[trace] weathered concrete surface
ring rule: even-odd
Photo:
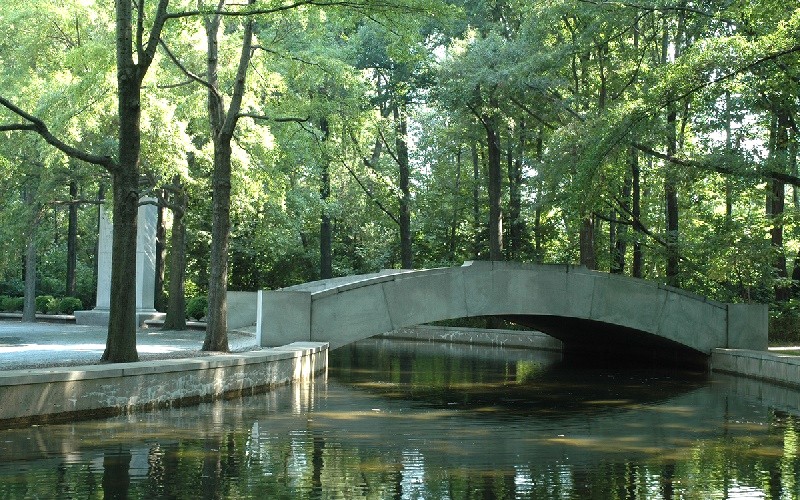
[[[266,350],[203,357],[75,367],[0,371],[0,428],[38,422],[102,416],[144,409],[189,403],[232,395],[256,392],[264,388],[297,380],[308,379],[314,374],[327,369],[328,345],[323,343],[305,343],[301,342]]]
[[[424,325],[425,326],[402,328],[398,330],[382,334],[383,338],[463,344],[532,349],[554,351],[560,351],[564,348],[562,342],[550,336],[540,332],[496,329],[485,329],[454,327],[447,327]]]
[[[800,356],[790,355],[783,355],[778,352],[755,350],[718,348],[713,350],[711,358],[711,369],[716,372],[729,373],[797,388],[800,388]]]
[[[767,348],[767,306],[758,304],[723,304],[680,290],[641,280],[588,270],[580,267],[557,265],[532,265],[509,262],[469,262],[460,267],[413,271],[392,271],[305,284],[278,291],[260,291],[257,333],[262,346],[279,345],[294,341],[328,341],[332,349],[378,334],[433,321],[488,315],[509,317],[542,330],[570,345],[598,346],[612,342],[624,346],[632,339],[646,348],[652,345],[684,347],[706,356],[716,347],[759,349]]]
[[[232,330],[255,325],[257,314],[257,292],[232,291],[228,291],[226,296],[228,312],[227,319],[227,326],[228,330]]]

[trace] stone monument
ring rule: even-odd
[[[162,318],[163,314],[154,309],[155,279],[156,241],[157,208],[154,204],[140,204],[138,211],[136,264],[136,326],[142,326],[146,320]],[[96,306],[91,310],[75,311],[76,324],[106,326],[109,320],[111,281],[113,226],[106,214],[105,206],[101,205],[99,218],[97,292]],[[143,202],[152,202],[154,199],[142,199]]]

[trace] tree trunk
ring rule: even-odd
[[[332,262],[332,225],[328,209],[328,202],[331,196],[330,167],[326,153],[322,161],[320,179],[320,198],[322,206],[320,225],[320,279],[328,279],[333,277]],[[330,132],[328,119],[323,117],[320,121],[320,128],[322,132],[322,141],[324,145],[327,140]]]
[[[76,202],[78,195],[78,187],[76,181],[70,181],[69,185],[70,197],[70,202],[68,210],[67,251],[67,262],[65,292],[66,296],[72,297],[76,296],[76,280],[77,258],[77,245],[78,205]]]
[[[632,185],[632,199],[631,214],[633,221],[633,228],[637,233],[641,233],[641,176],[638,151],[632,148],[630,155],[630,166]],[[643,256],[642,245],[640,239],[641,234],[636,234],[633,244],[633,250],[631,276],[637,278],[643,278]]]
[[[616,239],[616,243],[613,256],[615,259],[612,263],[612,273],[619,274],[624,274],[625,269],[628,240],[628,226],[624,224],[620,224],[617,229]],[[624,179],[622,193],[623,211],[630,214],[632,183],[631,172],[627,172]],[[638,157],[638,153],[632,145],[629,150],[629,162],[633,162],[633,154]]]
[[[169,294],[163,330],[186,330],[186,308],[185,285],[186,261],[186,228],[184,220],[184,215],[187,208],[187,197],[177,178],[172,181],[175,188],[171,198],[173,217],[170,245],[169,264]]]
[[[457,230],[460,217],[460,202],[459,204],[461,189],[462,163],[462,150],[460,146],[456,154],[456,174],[453,201],[453,213],[450,224],[450,228],[448,234],[448,262],[455,263],[456,248],[457,242]]]
[[[141,105],[141,83],[145,70],[133,60],[132,1],[116,1],[118,108],[119,127],[118,132],[118,167],[112,171],[113,199],[113,227],[110,305],[107,344],[101,360],[109,362],[130,362],[139,360],[136,345],[136,257],[141,137],[140,127]]]
[[[26,247],[24,264],[24,292],[23,311],[22,322],[35,322],[36,308],[35,298],[36,298],[37,254],[36,237],[36,229],[37,225],[35,222],[36,215],[35,198],[35,188],[30,184],[25,187],[24,198],[25,202],[31,211],[30,220],[31,223],[27,229],[26,234]]]
[[[165,312],[165,299],[164,288],[166,261],[166,223],[164,215],[167,208],[160,203],[157,212],[156,237],[155,269],[154,292],[154,308],[158,311]]]
[[[771,216],[773,223],[770,233],[772,247],[775,254],[773,266],[775,270],[776,276],[779,281],[775,288],[775,301],[780,302],[788,300],[790,293],[790,287],[786,284],[787,272],[787,267],[785,251],[783,243],[783,231],[784,227],[783,218],[785,207],[785,183],[777,179],[772,179],[770,197],[771,207]],[[790,122],[788,111],[782,107],[777,113],[777,121],[775,129],[775,135],[773,159],[779,171],[785,172],[788,164],[788,129]]]
[[[471,148],[473,171],[472,209],[473,215],[473,257],[476,261],[480,257],[481,243],[481,228],[480,205],[480,187],[481,183],[480,166],[477,144],[473,141]]]
[[[500,145],[500,140],[495,117],[484,117],[484,123],[487,134],[488,160],[488,184],[489,206],[489,259],[495,261],[503,260],[503,225],[501,203],[501,189],[502,185],[501,166],[501,159],[502,153]]]
[[[231,144],[232,137],[215,137],[214,170],[212,181],[213,212],[212,217],[212,236],[208,298],[208,310],[206,336],[203,346],[204,351],[228,352],[227,323],[227,300],[226,302],[228,273],[227,259],[229,251],[230,227],[231,158],[232,151]]]
[[[407,120],[405,104],[400,106],[394,105],[393,114],[395,122],[395,142],[399,171],[399,186],[401,193],[399,205],[399,221],[401,256],[401,268],[406,269],[413,269],[413,262],[410,203],[411,199],[410,190],[410,170],[407,137]]]
[[[227,329],[227,289],[230,234],[231,163],[232,149],[231,144],[238,119],[245,90],[246,76],[252,54],[253,19],[249,16],[245,23],[239,62],[227,111],[226,112],[218,79],[218,38],[221,16],[217,13],[208,19],[206,25],[208,47],[207,66],[207,82],[210,87],[208,95],[208,109],[214,148],[214,164],[212,178],[212,202],[213,206],[212,221],[212,235],[209,280],[208,309],[206,335],[202,350],[225,352],[229,351]],[[248,0],[248,6],[255,0]],[[224,1],[220,0],[219,9]]]
[[[522,216],[522,184],[523,180],[522,171],[522,156],[525,149],[525,128],[523,122],[519,129],[517,148],[517,154],[513,155],[513,147],[509,143],[508,156],[509,208],[509,232],[508,255],[511,260],[515,260],[520,258],[522,251],[525,232],[525,225]]]
[[[581,221],[581,225],[579,235],[580,264],[591,270],[596,270],[597,266],[595,249],[594,228],[594,220],[590,217],[584,217]]]

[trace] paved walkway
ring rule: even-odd
[[[93,364],[98,363],[105,348],[106,338],[106,327],[43,323],[24,323],[17,321],[0,321],[0,370]],[[208,355],[201,351],[205,332],[198,330],[174,331],[164,331],[157,329],[142,329],[137,332],[137,350],[141,360],[175,358]],[[259,349],[253,332],[245,331],[229,332],[229,346],[231,351],[243,351]]]

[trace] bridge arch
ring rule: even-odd
[[[725,304],[652,282],[565,265],[537,265],[508,262],[472,261],[458,267],[421,270],[388,270],[377,273],[317,281],[274,291],[260,291],[258,298],[257,333],[261,346],[273,346],[299,341],[329,342],[332,349],[366,338],[398,329],[437,321],[478,316],[501,316],[531,326],[562,340],[566,346],[591,347],[612,343],[620,345],[675,345],[705,356],[718,347],[764,350],[767,346],[767,306],[760,304]]]

